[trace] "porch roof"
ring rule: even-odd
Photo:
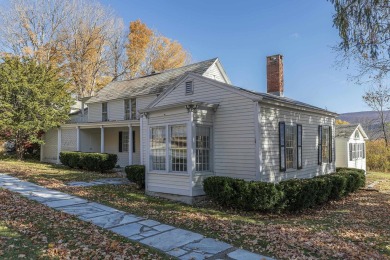
[[[219,104],[213,104],[204,102],[196,101],[186,101],[184,102],[180,102],[172,104],[161,106],[148,108],[142,109],[138,112],[143,113],[148,113],[156,111],[164,110],[173,108],[184,107],[194,106],[199,109],[212,109],[214,110],[218,108]]]
[[[119,120],[117,121],[110,121],[92,122],[72,123],[61,125],[61,128],[72,128],[76,127],[85,128],[98,128],[105,127],[103,128],[118,127],[138,126],[140,126],[140,124],[139,120]]]

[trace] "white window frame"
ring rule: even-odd
[[[130,136],[129,135],[129,131],[122,131],[122,152],[125,153],[129,152],[129,140]],[[127,135],[127,139],[126,137]]]
[[[124,99],[124,120],[130,120],[131,118],[131,103],[130,99]],[[128,107],[126,107],[126,103],[128,103]]]
[[[331,126],[325,125],[323,125],[322,128],[322,147],[321,145],[322,151],[322,163],[330,163],[330,149],[329,151],[330,145],[330,141],[331,143],[329,131]],[[324,137],[324,135],[327,136],[327,142],[325,142]]]
[[[172,171],[171,168],[171,160],[170,151],[171,149],[170,130],[172,126],[182,125],[183,126],[185,125],[187,130],[187,126],[188,127],[186,122],[174,122],[176,123],[159,124],[153,125],[149,125],[149,162],[148,164],[150,168],[149,172],[152,173],[164,174],[177,175],[183,176],[184,175],[189,175],[188,170],[188,160],[187,163],[187,171],[180,172],[178,171]],[[159,170],[153,169],[153,163],[151,159],[152,153],[151,154],[152,149],[150,145],[150,143],[152,139],[151,129],[157,127],[164,127],[165,129],[165,159],[166,157],[165,164],[165,170]],[[188,148],[188,134],[187,137],[187,156],[190,151]],[[187,133],[189,131],[186,131],[186,135]]]
[[[101,109],[102,113],[101,115],[102,117],[102,121],[105,122],[109,121],[108,114],[109,116],[109,109],[108,102],[103,102],[102,104],[101,102],[101,107],[102,111]],[[106,104],[106,111],[104,112],[103,109],[103,105]],[[106,116],[106,120],[104,120],[104,116],[103,115],[105,114]]]
[[[297,128],[295,124],[285,124],[285,147],[286,153],[285,157],[286,163],[285,168],[286,166],[286,171],[290,170],[294,170],[297,169],[296,161],[297,157],[297,141],[296,143],[297,135],[296,137]],[[292,137],[292,146],[287,146],[287,139],[288,141],[287,130],[289,128],[290,128]],[[287,156],[288,158],[287,152],[288,148],[290,150],[292,150],[292,165],[289,165],[288,163]]]
[[[213,172],[213,156],[214,152],[213,147],[213,129],[212,125],[206,124],[196,124],[195,129],[194,138],[195,136],[195,147],[193,147],[194,151],[195,159],[195,172],[203,172],[201,173],[209,172]],[[202,127],[210,129],[209,130],[209,169],[204,171],[198,171],[197,168],[197,144],[196,139],[198,127]]]
[[[168,125],[169,133],[168,144],[169,166],[169,172],[178,173],[187,173],[188,171],[188,151],[189,153],[188,145],[187,124],[170,124]],[[172,139],[172,135],[171,137],[172,131],[172,127],[184,127],[185,138],[186,146],[185,148],[186,152],[184,157],[183,158],[186,162],[185,171],[183,168],[183,171],[174,171],[173,168],[173,158]]]

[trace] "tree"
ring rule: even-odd
[[[152,36],[154,34],[152,30],[148,28],[146,24],[143,23],[139,20],[135,20],[137,21],[130,22],[130,31],[128,37],[129,42],[126,47],[126,51],[128,58],[128,62],[130,71],[129,73],[131,78],[138,76],[140,76],[142,63],[145,61],[148,47],[151,41]]]
[[[390,70],[390,4],[389,0],[329,0],[334,5],[336,13],[333,17],[333,24],[338,30],[341,41],[337,49],[343,53],[346,60],[355,59],[360,66],[360,71],[358,79],[364,76],[368,76],[376,79],[386,77]]]
[[[63,124],[68,118],[68,113],[70,109],[71,101],[70,95],[65,90],[65,83],[62,79],[58,77],[58,70],[46,65],[40,64],[35,60],[27,58],[10,57],[12,58],[4,58],[0,64],[0,134],[8,140],[14,141],[16,148],[18,158],[22,160],[25,152],[26,144],[31,143],[42,143],[39,137],[42,133],[52,128]]]
[[[389,141],[387,121],[388,121],[386,110],[390,108],[390,89],[387,87],[382,85],[378,85],[377,87],[370,89],[372,90],[367,91],[363,97],[363,99],[370,108],[371,108],[378,113],[378,116],[381,128],[385,142],[386,146],[389,146]]]
[[[337,119],[336,121],[336,125],[349,125],[350,123],[346,121],[340,120],[342,119]]]
[[[182,46],[179,42],[170,39],[152,30],[139,20],[130,23],[129,42],[126,48],[127,49],[127,53],[130,72],[130,78],[149,74],[153,71],[162,71],[180,67],[190,62],[190,55]]]

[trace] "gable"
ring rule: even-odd
[[[205,102],[211,104],[218,104],[228,96],[239,100],[247,100],[251,102],[262,100],[259,96],[240,90],[239,89],[224,83],[191,73],[189,73],[173,86],[160,95],[154,102],[152,102],[148,108],[165,106],[178,103],[189,101]],[[186,86],[188,82],[192,82],[193,90],[193,94],[186,94]]]
[[[221,64],[218,59],[206,70],[206,72],[202,75],[205,77],[225,83],[230,84],[232,83],[226,74]]]

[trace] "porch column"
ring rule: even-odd
[[[57,132],[58,134],[57,139],[58,137],[57,144],[57,163],[60,164],[60,160],[61,144],[61,127],[58,127],[58,132]]]
[[[133,129],[131,125],[128,126],[129,130],[129,138],[128,143],[129,141],[128,145],[129,149],[128,147],[129,153],[129,165],[132,165],[133,163],[133,136],[132,132],[133,134]]]
[[[80,151],[80,128],[78,125],[76,128],[76,151]]]
[[[104,153],[105,148],[104,145],[104,128],[105,127],[101,126],[101,153]]]

